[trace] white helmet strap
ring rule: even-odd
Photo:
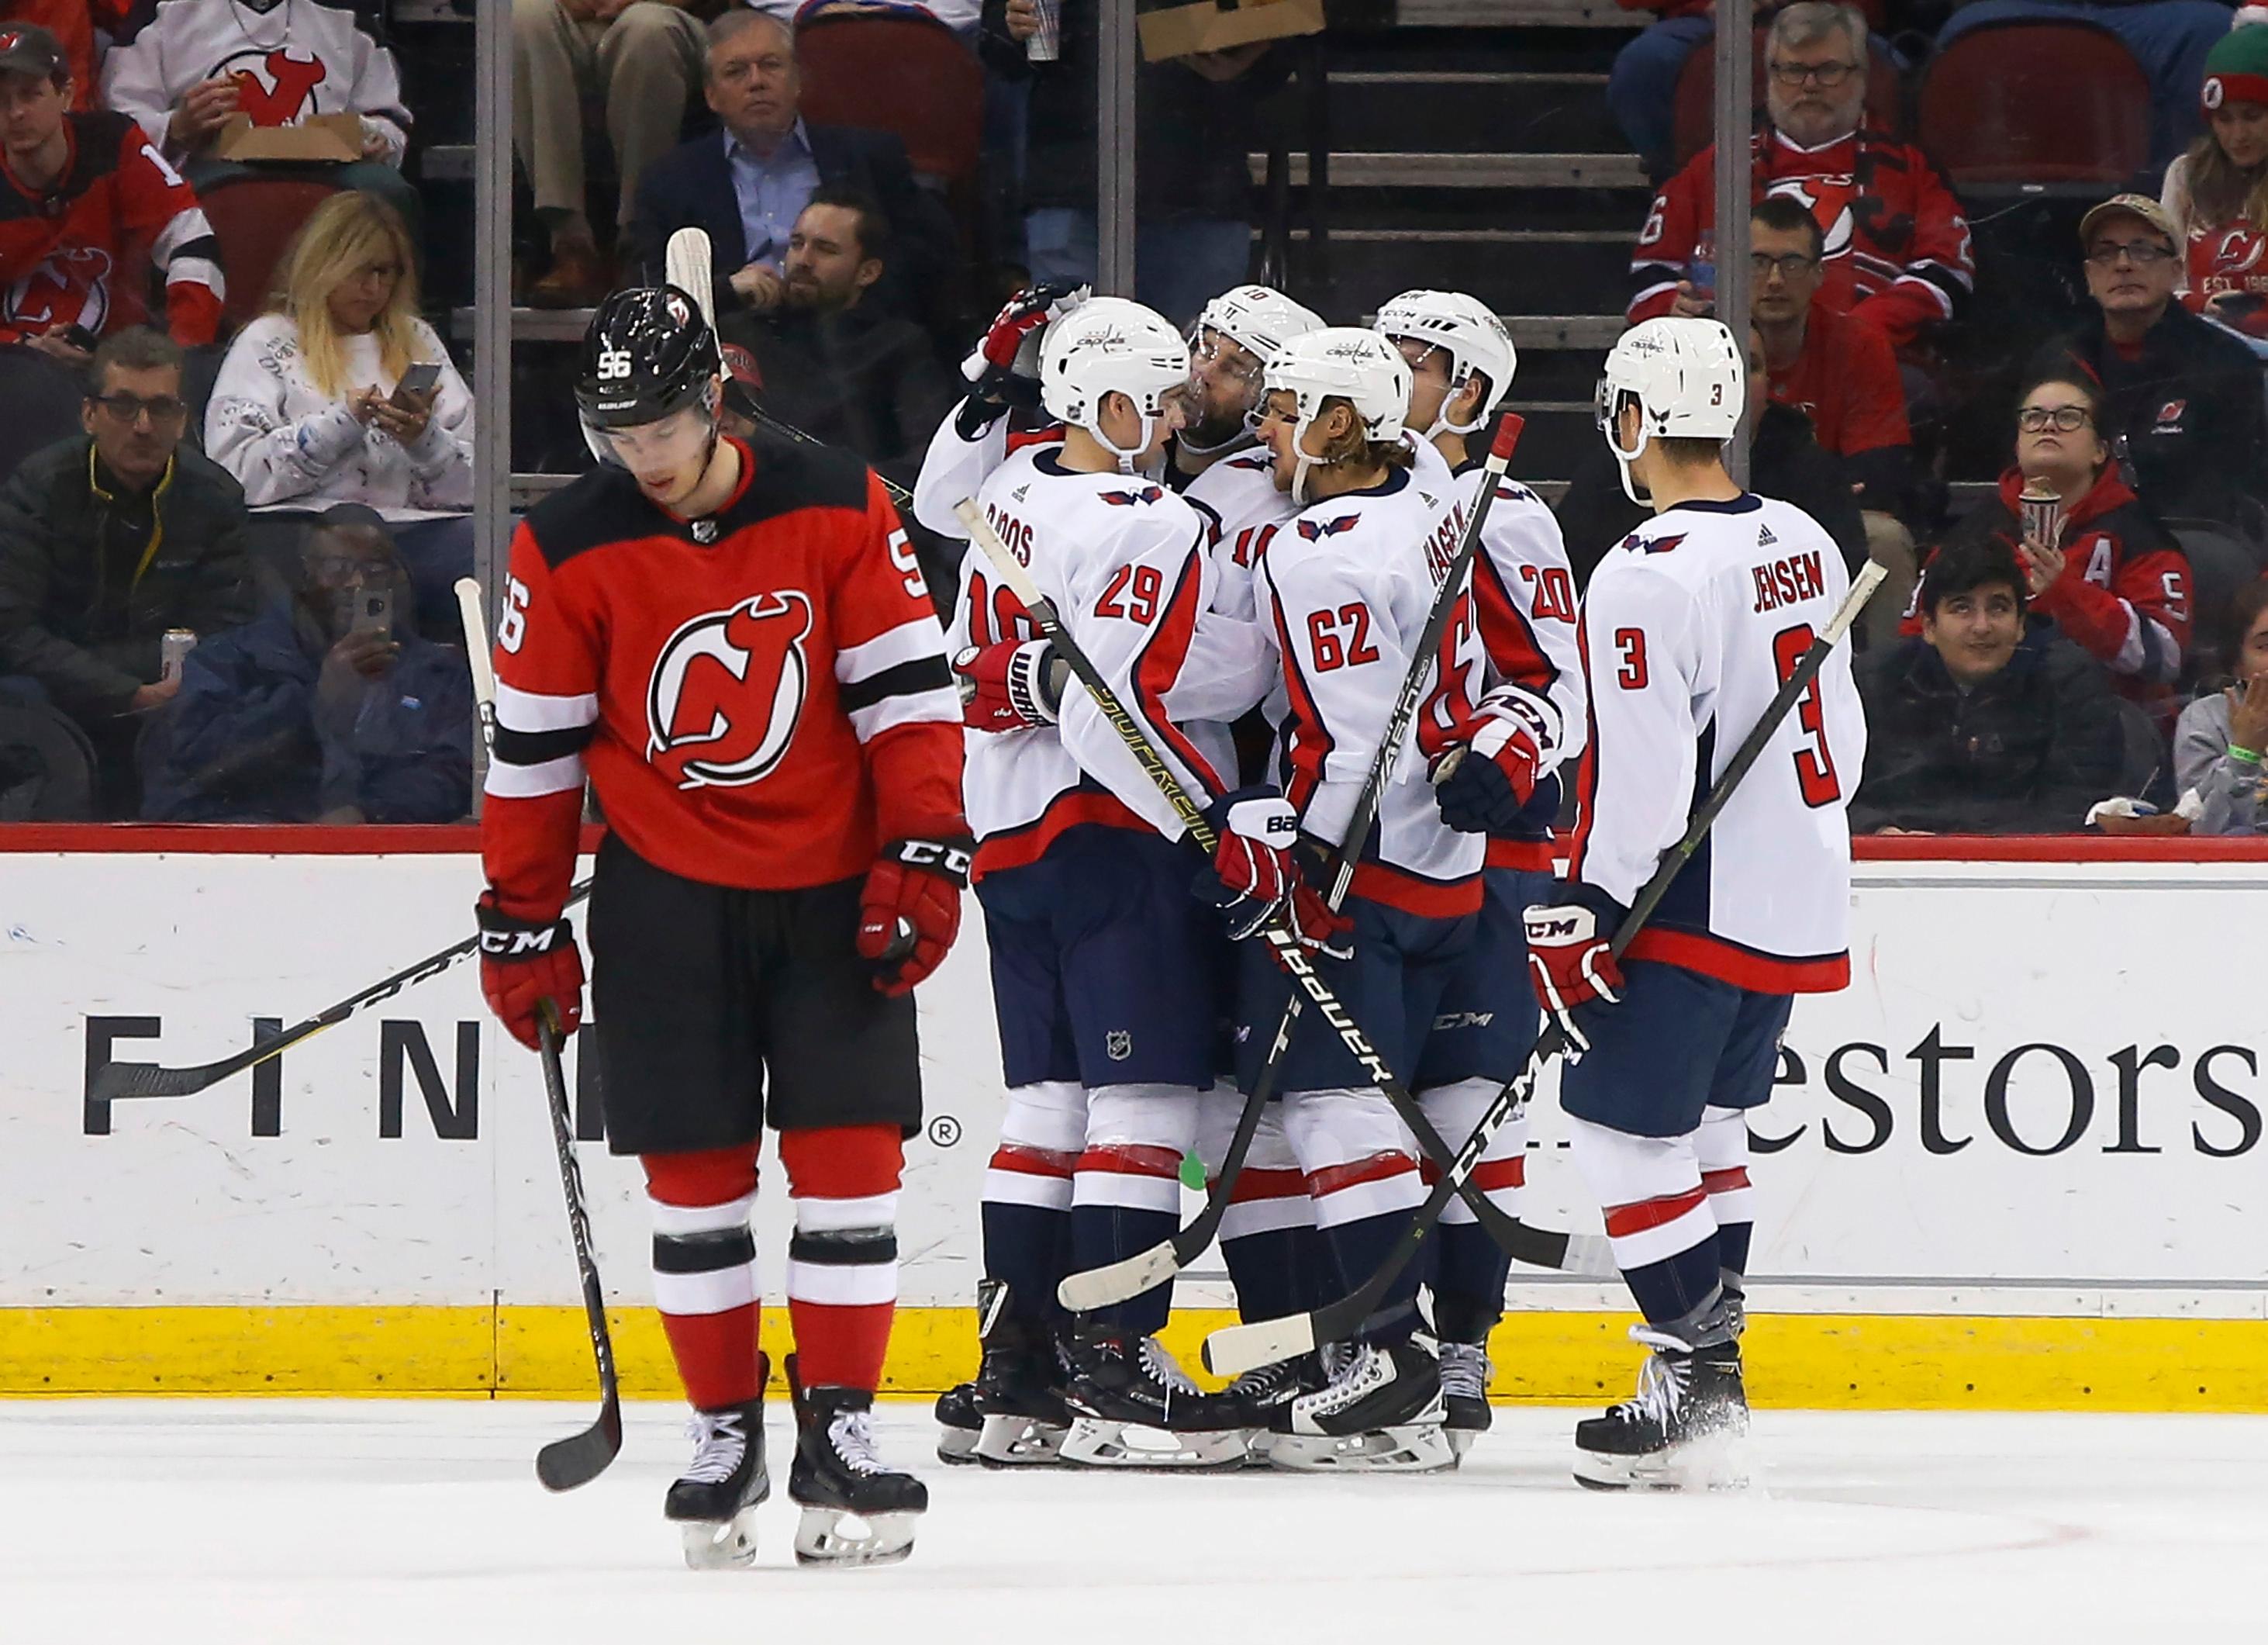
[[[1626,451],[1619,443],[1619,422],[1622,409],[1625,405],[1638,404],[1637,397],[1627,390],[1616,390],[1612,396],[1612,407],[1603,432],[1609,449],[1616,460],[1622,487],[1626,497],[1634,505],[1647,506],[1647,499],[1639,497],[1633,483],[1631,466],[1646,448],[1651,436],[1641,404],[1637,444]]]

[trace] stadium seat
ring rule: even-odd
[[[946,26],[924,15],[852,13],[807,15],[798,25],[797,50],[802,74],[801,112],[813,123],[850,126],[894,133],[902,140],[913,170],[942,181],[959,210],[964,193],[973,187],[982,144],[983,72],[973,53]]]
[[[2152,90],[2143,69],[2116,35],[2088,24],[2013,21],[1971,30],[1933,59],[1920,87],[1917,127],[1919,140],[1955,189],[2104,192],[2138,183],[2148,165]]]
[[[2227,667],[2227,660],[2218,656],[2219,637],[2231,602],[2240,588],[2263,575],[2263,566],[2256,552],[2227,526],[2203,520],[2179,519],[2165,522],[2190,562],[2191,578],[2192,655],[2198,679],[2214,677]]]
[[[267,310],[276,268],[305,220],[335,190],[335,185],[302,177],[274,178],[252,177],[224,183],[200,195],[202,207],[221,247],[221,261],[227,290],[224,310],[224,329],[233,330]]]
[[[1674,164],[1681,168],[1713,140],[1714,54],[1706,45],[1688,55],[1676,86],[1674,108]],[[1878,129],[1901,135],[1905,128],[1903,91],[1896,66],[1877,44],[1870,48],[1867,92],[1865,107],[1867,123]],[[1754,37],[1755,58],[1752,84],[1755,106],[1760,111],[1764,106],[1766,31],[1758,30]]]

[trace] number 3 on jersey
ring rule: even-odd
[[[1809,745],[1793,755],[1802,799],[1807,806],[1816,809],[1841,800],[1839,782],[1825,735],[1823,702],[1815,674],[1798,700],[1796,710],[1797,723],[1809,739]],[[1791,677],[1816,638],[1808,624],[1799,624],[1779,631],[1773,643],[1777,675],[1783,684]]]

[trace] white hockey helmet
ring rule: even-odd
[[[1264,373],[1264,392],[1291,392],[1297,404],[1292,432],[1295,467],[1292,493],[1295,503],[1307,504],[1306,477],[1315,459],[1307,454],[1305,441],[1307,430],[1329,397],[1347,399],[1361,422],[1366,438],[1373,443],[1390,443],[1400,438],[1413,382],[1410,366],[1395,346],[1377,332],[1361,328],[1324,327],[1303,334],[1286,343],[1270,362]]]
[[[1644,321],[1624,333],[1609,355],[1597,388],[1597,424],[1617,460],[1626,496],[1638,502],[1628,468],[1653,438],[1728,440],[1739,431],[1744,409],[1747,383],[1745,355],[1727,326],[1714,318],[1664,316]],[[1635,402],[1641,415],[1637,445],[1624,449],[1618,440],[1618,414],[1626,402]]]
[[[1248,350],[1265,366],[1285,343],[1296,337],[1324,327],[1320,315],[1272,288],[1249,283],[1234,287],[1210,299],[1198,316],[1192,336],[1210,328]]]
[[[1389,339],[1413,339],[1448,354],[1451,395],[1462,387],[1476,370],[1484,376],[1490,389],[1471,423],[1460,424],[1448,422],[1446,401],[1424,438],[1446,431],[1464,435],[1483,427],[1502,404],[1517,369],[1517,356],[1511,336],[1498,315],[1484,303],[1465,292],[1420,290],[1407,291],[1383,306],[1375,318],[1374,329]]]
[[[1040,351],[1041,400],[1046,411],[1065,424],[1086,429],[1118,457],[1122,469],[1131,473],[1136,459],[1148,447],[1167,397],[1186,386],[1191,368],[1185,342],[1159,314],[1133,301],[1109,296],[1091,299],[1047,328]],[[1115,391],[1127,395],[1141,417],[1141,433],[1131,449],[1116,446],[1101,430],[1101,407],[1105,395]]]

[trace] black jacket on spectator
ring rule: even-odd
[[[1868,726],[1864,774],[1849,811],[1852,831],[1870,834],[1889,826],[1940,833],[2015,834],[2080,831],[2088,807],[2114,793],[2121,776],[2124,742],[2117,703],[2102,667],[2046,624],[2034,624],[2004,669],[1965,692],[1956,685],[1935,650],[1918,636],[1861,659],[1856,674]]]
[[[1864,524],[1845,463],[1817,445],[1803,412],[1775,402],[1762,412],[1751,446],[1751,490],[1800,508],[1827,531],[1854,572],[1867,558]],[[1556,511],[1578,586],[1585,586],[1602,557],[1652,515],[1652,510],[1631,502],[1622,489],[1616,461],[1595,435],[1586,443],[1587,455],[1577,461],[1573,476]]]
[[[881,206],[893,234],[889,271],[868,300],[916,313],[928,312],[927,297],[945,277],[954,255],[953,232],[943,207],[917,187],[902,143],[895,134],[806,122],[805,129],[821,185],[855,186]],[[723,135],[714,129],[651,162],[637,182],[635,218],[628,227],[629,270],[637,269],[649,283],[661,282],[667,240],[675,231],[690,226],[705,230],[711,240],[717,311],[722,317],[743,306],[726,282],[749,262],[749,255]]]
[[[2172,301],[2143,341],[2139,358],[2129,361],[2109,343],[2100,313],[2051,349],[2037,364],[2051,370],[2067,352],[2082,361],[2099,379],[2110,401],[2111,427],[2102,432],[2107,439],[2123,433],[2142,502],[2160,517],[2194,517],[2230,524],[2242,523],[2242,496],[2268,503],[2268,409],[2264,409],[2263,364],[2244,343]]]
[[[84,720],[124,713],[137,687],[159,679],[161,636],[176,626],[208,635],[243,621],[252,611],[251,572],[245,548],[246,505],[236,480],[186,443],[177,450],[171,473],[146,497],[120,496],[99,479],[91,438],[81,434],[28,457],[0,491],[0,672],[36,679],[58,707]]]

